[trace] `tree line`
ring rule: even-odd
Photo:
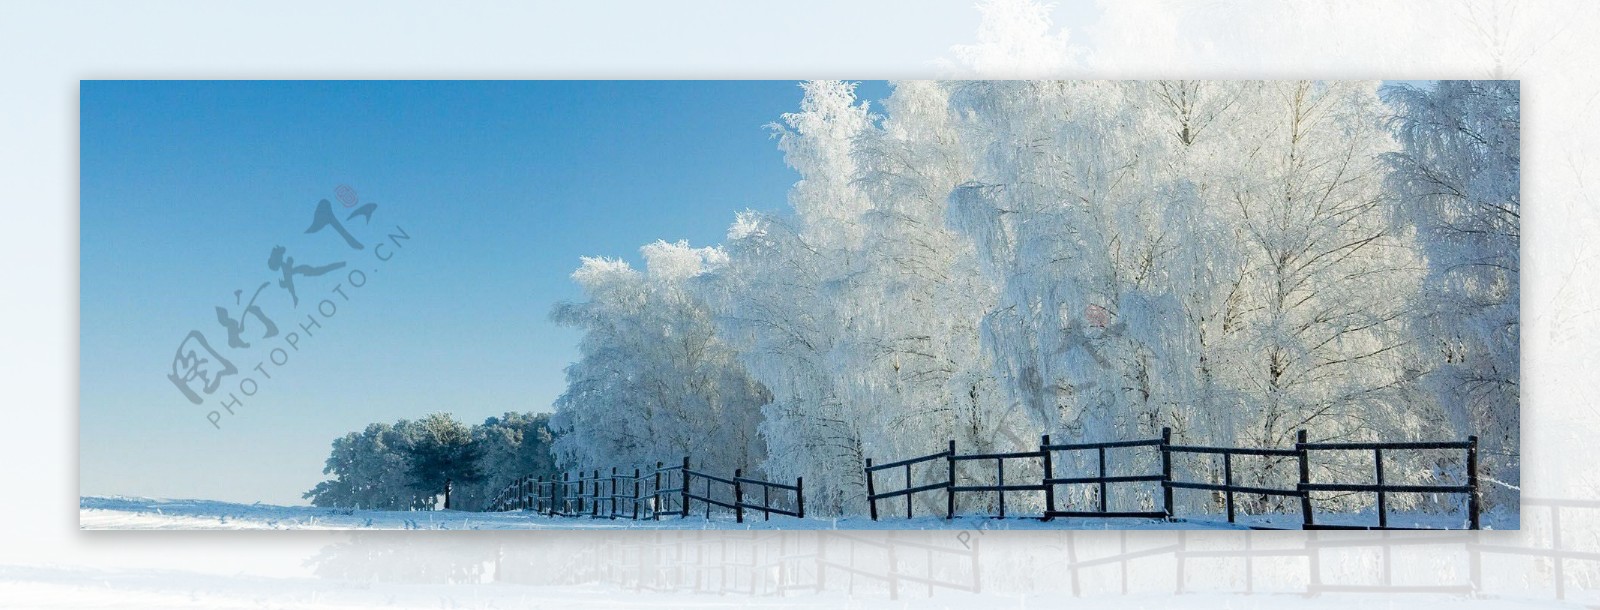
[[[1062,442],[1144,438],[1170,426],[1178,443],[1238,447],[1285,447],[1305,428],[1314,442],[1482,438],[1482,473],[1494,481],[1485,506],[1515,506],[1520,471],[1518,405],[1520,101],[1516,81],[1447,81],[1425,89],[1368,82],[1100,81],[898,82],[880,106],[857,99],[849,82],[804,83],[801,107],[770,126],[787,163],[800,174],[784,211],[738,213],[720,246],[661,241],[642,247],[643,270],[611,257],[585,258],[573,276],[587,300],[557,305],[552,317],[585,333],[552,421],[558,463],[584,470],[691,454],[716,471],[738,468],[781,480],[804,475],[819,515],[864,511],[863,458],[922,455],[949,438],[980,452],[1019,451],[1046,433]],[[1388,464],[1390,479],[1447,479],[1460,458],[1423,452]],[[1240,478],[1265,483],[1287,470],[1269,460]],[[1353,455],[1325,467],[1346,472],[1372,469]],[[1394,499],[1396,508],[1430,508],[1432,498]]]
[[[323,472],[332,477],[303,494],[315,506],[387,510],[484,510],[497,492],[519,476],[555,473],[555,466],[550,449],[553,439],[546,414],[508,412],[501,416],[487,418],[482,424],[467,426],[446,413],[435,413],[418,420],[402,419],[394,423],[372,423],[360,432],[352,432],[334,441]]]

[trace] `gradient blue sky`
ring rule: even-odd
[[[638,264],[638,246],[660,239],[718,244],[737,210],[782,208],[794,179],[765,125],[796,109],[802,93],[794,81],[664,82],[262,82],[85,81],[81,85],[81,493],[295,503],[319,479],[331,439],[367,424],[446,410],[471,423],[507,411],[546,411],[563,389],[563,368],[576,357],[577,334],[547,321],[551,304],[581,296],[567,277],[584,255],[622,256]],[[398,224],[413,237],[285,363],[239,409],[215,430],[205,417],[215,404],[191,405],[166,378],[174,352],[188,331],[198,329],[242,371],[255,365],[272,339],[230,352],[213,307],[234,305],[234,292],[277,278],[265,263],[273,246],[285,245],[301,264],[357,259],[330,234],[303,235],[318,199],[328,198],[343,217],[334,189],[343,183],[379,205],[371,228],[350,227],[365,242]],[[303,301],[297,311],[275,285],[256,301],[285,333],[331,289],[340,273],[296,280]],[[864,99],[881,100],[890,90],[884,82],[867,82],[858,89]]]

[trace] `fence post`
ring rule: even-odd
[[[690,457],[684,456],[682,463],[682,469],[680,472],[680,484],[682,518],[687,518],[689,514],[689,474]]]
[[[1385,483],[1383,465],[1383,451],[1381,447],[1374,449],[1375,467],[1375,475],[1376,483],[1379,488],[1377,495],[1377,507],[1379,523],[1380,528],[1387,528],[1386,501],[1386,495],[1383,489]]]
[[[913,498],[914,494],[908,493],[905,496],[907,514],[907,518],[910,519],[913,517]],[[912,487],[911,464],[904,465],[905,473],[905,489],[909,489]]]
[[[1004,462],[1003,458],[997,458],[997,488],[996,492],[999,499],[999,518],[1005,519],[1005,493],[1004,488]]]
[[[575,497],[577,501],[577,505],[574,516],[581,515],[586,512],[585,499],[585,490],[586,488],[584,474],[580,470],[577,475],[577,481],[578,485]]]
[[[742,472],[741,468],[734,471],[733,486],[733,497],[737,523],[743,523],[743,513],[742,490],[740,479]]]
[[[1054,485],[1048,481],[1053,478],[1053,470],[1051,452],[1048,448],[1050,441],[1050,435],[1042,435],[1040,448],[1043,458],[1043,474],[1045,489],[1046,513],[1043,520],[1048,521],[1052,519],[1051,513],[1055,512],[1054,493]]]
[[[763,502],[762,509],[764,521],[770,521],[770,486],[762,485],[763,493]]]
[[[614,519],[617,515],[617,467],[613,466],[611,472],[609,501],[610,509],[608,518]]]
[[[1099,493],[1099,510],[1103,513],[1107,512],[1108,508],[1108,487],[1106,481],[1104,480],[1107,475],[1106,452],[1104,447],[1097,448],[1098,462],[1098,469],[1100,480],[1098,483]]]
[[[874,461],[870,458],[866,458],[864,472],[865,472],[869,505],[869,509],[871,520],[876,521],[878,518],[872,468]]]
[[[803,519],[805,517],[803,487],[803,476],[797,477],[796,488],[797,514],[797,518]]]
[[[947,456],[947,465],[948,469],[947,480],[947,520],[953,519],[955,507],[955,493],[953,489],[955,481],[955,440],[950,440],[948,445]]]
[[[640,469],[636,468],[634,478],[634,490],[632,503],[632,520],[639,520],[639,507],[641,492],[641,473]]]
[[[1227,519],[1229,523],[1234,523],[1235,519],[1235,504],[1234,499],[1232,470],[1231,461],[1232,453],[1223,453],[1224,457],[1224,486],[1226,487],[1225,494],[1227,514]]]
[[[1172,480],[1172,472],[1171,453],[1169,449],[1171,437],[1171,427],[1163,427],[1162,432],[1160,449],[1162,458],[1162,476],[1163,504],[1167,519],[1171,519],[1174,513],[1172,488],[1168,485]]]
[[[591,485],[590,517],[595,517],[599,516],[600,494],[599,490],[600,472],[599,468],[593,471],[593,481]]]
[[[1308,452],[1305,446],[1307,442],[1307,432],[1302,429],[1297,432],[1296,450],[1298,454],[1300,481],[1301,485],[1308,485],[1310,482],[1309,478],[1310,474],[1309,469]],[[1301,507],[1303,518],[1303,529],[1310,529],[1314,522],[1310,492],[1302,487],[1299,491],[1301,496]]]
[[[1477,435],[1472,435],[1467,438],[1469,443],[1467,457],[1469,496],[1468,505],[1470,529],[1475,530],[1480,529],[1480,488],[1477,453],[1478,439]]]
[[[661,486],[661,469],[664,464],[660,460],[656,464],[656,469],[653,475],[652,500],[652,520],[659,520],[661,509],[661,496],[660,492]]]

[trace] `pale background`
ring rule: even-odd
[[[6,349],[0,359],[4,406],[0,453],[7,502],[0,511],[0,607],[478,607],[778,605],[1053,606],[1076,593],[1093,605],[1166,607],[1177,601],[1207,607],[1389,605],[1533,606],[1600,603],[1600,508],[1595,495],[1596,374],[1600,214],[1587,192],[1597,180],[1600,6],[1589,2],[1070,2],[1042,12],[1004,2],[979,12],[969,1],[923,2],[796,2],[783,5],[724,2],[593,3],[543,7],[484,4],[448,7],[396,2],[279,2],[254,9],[200,2],[7,4],[0,25],[0,183],[6,191],[0,233]],[[1515,78],[1524,81],[1524,270],[1523,531],[1425,537],[1372,535],[970,532],[830,533],[335,533],[81,532],[77,530],[78,79],[110,78],[893,78],[970,76],[1049,78]],[[1415,588],[1464,587],[1475,596]]]

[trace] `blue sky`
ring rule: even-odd
[[[81,84],[81,335],[80,492],[294,504],[316,482],[331,439],[367,424],[447,410],[470,422],[508,411],[546,411],[563,389],[562,369],[576,357],[577,334],[547,321],[551,304],[581,296],[567,277],[584,255],[622,256],[638,264],[638,246],[660,239],[718,244],[737,210],[780,209],[797,175],[785,165],[765,125],[798,108],[801,92],[795,81],[665,82],[263,82],[86,81]],[[236,313],[258,285],[278,278],[266,261],[278,245],[303,266],[348,261],[346,268],[317,277],[296,277],[299,308],[274,284],[255,301],[281,334],[267,339],[255,317],[244,317],[250,349],[231,350],[213,309],[223,305]],[[330,232],[305,235],[318,200],[328,198],[341,220],[350,211],[334,195],[339,184],[354,188],[361,203],[378,202],[370,227],[357,217],[346,226],[368,245],[399,226],[412,237],[383,264],[345,246]],[[167,378],[176,349],[194,329],[239,369],[204,406],[192,405]],[[251,372],[352,268],[371,274],[283,365]],[[206,415],[247,375],[259,389],[214,428]],[[883,99],[889,86],[869,81],[858,89],[863,99]]]

